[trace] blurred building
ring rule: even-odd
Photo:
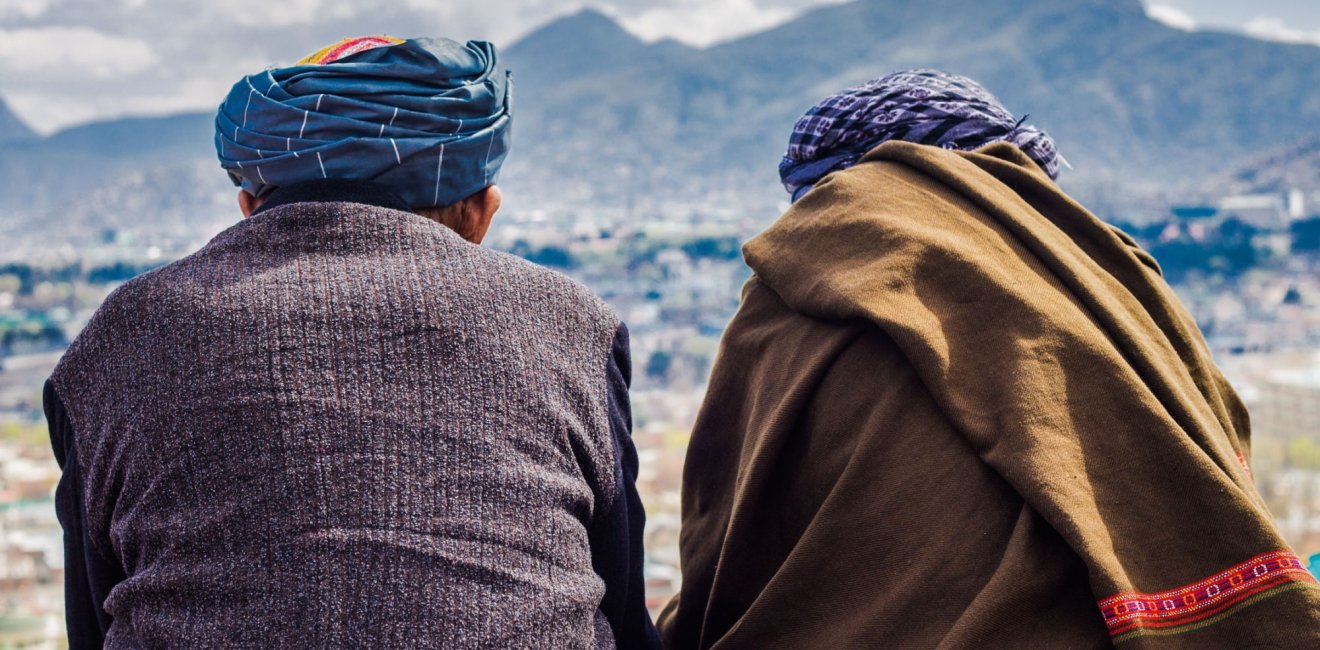
[[[1249,402],[1252,421],[1252,464],[1257,486],[1285,538],[1294,549],[1305,555],[1320,552],[1320,349],[1287,354],[1265,355],[1258,358],[1266,363],[1243,395]]]
[[[1228,218],[1235,218],[1254,227],[1266,230],[1280,230],[1286,228],[1289,222],[1282,197],[1277,194],[1251,194],[1224,197],[1218,205],[1219,213]]]
[[[1320,443],[1320,360],[1307,368],[1277,370],[1258,385],[1258,402],[1253,412],[1253,428],[1257,434],[1272,436],[1286,440],[1304,437]]]
[[[1294,220],[1302,219],[1307,216],[1306,207],[1306,195],[1302,190],[1296,189],[1292,189],[1288,194],[1287,204],[1289,217]]]

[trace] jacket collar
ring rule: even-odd
[[[412,208],[399,196],[383,186],[375,183],[360,181],[337,179],[318,179],[280,186],[271,192],[259,208],[253,211],[253,215],[284,205],[305,202],[343,202],[363,204],[408,212],[412,212]]]

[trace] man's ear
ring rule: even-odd
[[[253,212],[260,208],[264,200],[255,196],[246,190],[240,190],[237,197],[239,206],[244,218],[250,217]]]
[[[491,185],[463,199],[460,211],[459,223],[456,232],[466,240],[475,244],[480,244],[489,230],[493,217],[500,207],[502,202],[502,194],[497,186]]]

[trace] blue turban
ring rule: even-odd
[[[1020,148],[1053,178],[1057,178],[1060,163],[1067,164],[1058,152],[1054,141],[1044,132],[1014,117],[986,88],[966,77],[934,70],[911,70],[894,73],[824,99],[795,123],[786,155],[779,166],[781,180],[795,202],[828,173],[852,166],[871,149],[886,141],[896,140],[960,150],[973,150],[997,141],[1009,141]]]
[[[220,161],[235,183],[258,197],[276,186],[322,178],[372,181],[388,188],[415,207],[448,206],[494,183],[510,142],[511,80],[507,71],[500,69],[494,45],[472,40],[465,45],[443,38],[396,39],[389,37],[365,37],[339,42],[289,67],[270,69],[240,79],[218,109],[215,143]]]

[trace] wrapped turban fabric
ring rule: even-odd
[[[215,141],[220,161],[235,183],[258,197],[280,185],[325,178],[371,181],[391,189],[414,207],[446,206],[494,183],[510,144],[511,78],[499,65],[494,45],[476,40],[463,44],[444,38],[401,39],[377,36],[349,39],[326,48],[289,67],[270,69],[244,77],[234,86],[218,110]]]
[[[808,111],[794,126],[787,152],[779,167],[781,180],[794,202],[827,174],[852,166],[866,153],[883,142],[895,140],[959,150],[974,150],[994,142],[1005,141],[1013,143],[1055,179],[1061,163],[1066,164],[1049,135],[1013,116],[987,89],[968,77],[932,70],[919,69],[894,73],[830,96]]]

